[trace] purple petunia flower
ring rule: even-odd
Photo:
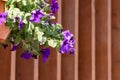
[[[73,54],[75,49],[74,47],[75,41],[73,37],[73,33],[72,35],[68,29],[67,31],[65,31],[62,33],[64,38],[64,39],[60,48],[60,53],[63,53],[61,54],[66,53],[70,52],[70,54]]]
[[[12,47],[11,51],[15,51],[18,47],[20,44],[19,42],[16,46],[14,42],[10,42],[12,43]]]
[[[20,19],[18,27],[20,30],[23,26],[23,21],[24,20]]]
[[[67,30],[62,33],[64,37],[64,40],[69,40],[73,37],[73,33],[72,35],[69,30]]]
[[[40,23],[40,19],[45,16],[44,15],[40,10],[39,10],[35,10],[37,11],[33,11],[31,12],[31,16],[30,20],[31,22]]]
[[[7,16],[7,12],[3,12],[5,13],[0,13],[0,25],[2,25],[2,23],[6,21]]]
[[[21,58],[23,58],[27,60],[31,58],[32,58],[33,54],[32,54],[27,51],[23,52],[23,54],[21,56]]]
[[[58,5],[58,1],[56,0],[52,0],[52,5],[51,3],[50,8],[53,14],[54,13],[55,14],[58,10],[59,9]]]
[[[68,53],[70,48],[71,48],[69,44],[69,42],[68,44],[65,40],[62,44],[62,46],[60,48],[60,53],[64,54],[62,53]]]
[[[41,50],[42,58],[43,62],[46,62],[50,54],[50,49],[48,48],[43,49]]]

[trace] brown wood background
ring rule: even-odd
[[[58,0],[59,2],[60,7],[59,11],[57,15],[57,21],[63,25],[65,30],[66,29],[70,29],[72,33],[74,33],[76,41],[76,51],[74,55],[61,55],[57,52],[55,52],[52,48],[52,52],[51,55],[46,63],[42,63],[41,57],[37,60],[32,59],[27,61],[19,57],[23,50],[19,48],[18,50],[14,52],[10,52],[10,46],[5,51],[2,46],[1,48],[0,46],[0,80],[120,80],[120,0]],[[0,10],[2,10],[3,3],[1,1],[0,4]]]

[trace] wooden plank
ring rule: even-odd
[[[96,29],[95,31],[96,28],[95,19],[96,21],[95,17],[96,19],[95,8],[95,0],[92,0],[91,3],[91,9],[92,7],[91,12],[91,18],[92,16],[91,21],[92,21],[91,24],[92,22],[92,27],[91,40],[92,45],[91,46],[91,53],[92,57],[91,55],[92,60],[91,65],[92,63],[92,69],[91,67],[92,71],[92,80],[96,80],[96,55],[95,51],[96,47],[96,40],[95,42],[96,36],[96,31],[95,33]]]
[[[1,45],[0,48],[0,79],[3,80],[10,80],[10,75],[11,63],[10,65],[11,61],[11,58],[10,45],[9,46],[7,49],[4,49]],[[4,10],[4,2],[1,2],[0,0],[0,12],[3,12]]]
[[[57,52],[53,49],[51,49],[51,53],[47,61],[48,62],[42,62],[42,56],[40,56],[39,65],[39,80],[56,80],[57,78]]]
[[[9,72],[11,72],[10,76],[10,80],[15,80],[16,78],[16,51],[12,51],[14,52],[11,52],[11,71]]]
[[[74,33],[75,36],[75,0],[63,0],[62,3],[62,22],[64,29],[65,30],[69,30],[73,33]],[[75,75],[74,72],[75,74],[74,67],[75,69],[75,65],[74,61],[75,63],[75,58],[74,57],[76,56],[72,55],[67,54],[63,55],[62,56],[62,63],[61,61],[62,65],[62,78],[60,79],[65,80],[74,80],[75,78],[74,79]]]
[[[57,56],[57,80],[61,80],[61,55],[58,51]],[[57,16],[57,19],[58,23],[62,24],[62,0],[58,0],[59,6],[60,6],[59,9]]]
[[[111,79],[110,76],[111,67],[110,69],[111,64],[110,61],[111,63],[110,59],[111,59],[110,55],[111,55],[111,32],[110,28],[111,30],[111,24],[110,22],[111,18],[110,20],[111,15],[109,14],[111,14],[110,10],[111,8],[110,4],[110,0],[97,0],[96,3],[96,79],[99,80],[109,80]]]
[[[39,57],[38,59],[34,59],[34,79],[32,80],[39,80]]]
[[[3,80],[10,80],[10,75],[11,63],[11,59],[10,61],[11,57],[10,46],[6,49],[5,49],[2,47],[0,47],[0,79]]]
[[[75,55],[74,53],[75,57],[74,59],[75,59],[74,65],[75,63],[74,70],[75,70],[74,73],[75,77],[74,75],[74,80],[78,80],[78,55],[79,51],[78,53],[79,45],[79,37],[78,39],[79,35],[79,0],[75,0],[75,34],[74,32],[75,36],[75,43],[76,41],[75,47],[76,51],[75,49]]]
[[[108,10],[108,23],[107,21],[108,25],[108,80],[112,80],[112,0],[108,0],[108,8],[107,6]]]
[[[91,4],[91,0],[80,0],[79,3],[79,7],[80,5],[79,10],[79,27],[80,25],[79,30],[79,80],[92,80],[92,69],[91,71],[92,67],[92,63],[91,65],[92,61],[91,48],[92,43],[91,45],[92,40],[91,42],[92,38],[91,40],[92,36],[91,38],[92,32],[91,33],[92,27],[92,19],[91,14],[92,16],[91,12],[92,14],[91,10],[92,12],[91,7],[92,7]]]
[[[20,58],[20,56],[23,52],[23,51],[20,47],[18,50],[17,48],[16,55],[16,59],[17,57],[16,62],[16,80],[33,80],[34,78],[34,60],[33,59],[27,60],[26,60],[22,58]]]
[[[120,1],[120,0],[112,0],[112,80],[120,80],[120,75],[119,77],[120,71],[120,3],[119,5]]]

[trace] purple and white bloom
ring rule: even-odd
[[[8,13],[6,12],[2,13],[0,13],[0,24],[1,26],[3,22],[6,22],[6,20]]]
[[[67,30],[62,33],[64,37],[64,40],[69,40],[73,37],[73,33],[72,35],[69,30]]]
[[[45,16],[44,15],[40,10],[39,10],[35,10],[37,11],[33,11],[31,12],[31,16],[30,20],[31,22],[40,23],[40,19]]]
[[[42,58],[43,62],[46,62],[50,54],[50,49],[48,48],[43,49],[41,50]]]
[[[21,58],[23,58],[27,60],[30,60],[28,59],[32,58],[33,54],[32,54],[27,51],[23,52],[23,54],[21,56]]]
[[[55,14],[58,10],[59,9],[58,5],[58,1],[56,0],[52,0],[52,5],[51,3],[50,8],[53,14],[54,13]]]
[[[68,41],[63,41],[62,46],[60,48],[60,53],[65,54],[63,53],[68,53],[71,47],[70,46]]]
[[[18,29],[19,29],[23,28],[23,20],[21,18],[19,22]]]
[[[65,53],[69,53],[70,51],[70,54],[73,54],[75,49],[74,47],[75,41],[73,37],[73,33],[72,35],[68,29],[67,31],[65,31],[62,33],[64,38],[62,44],[60,48],[60,53],[64,54]]]

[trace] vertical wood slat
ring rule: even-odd
[[[91,24],[92,22],[91,26],[92,24],[91,37],[92,37],[91,40],[92,38],[91,43],[92,43],[91,48],[91,55],[92,63],[91,61],[92,66],[91,64],[92,68],[91,66],[92,74],[91,72],[92,76],[92,80],[96,80],[96,74],[95,76],[96,72],[96,63],[95,59],[96,57],[95,50],[95,46],[96,42],[95,44],[96,41],[95,40],[96,36],[95,31],[96,27],[95,29],[95,15],[96,17],[95,10],[95,0],[92,0],[91,3],[91,9],[92,7],[91,12],[91,17],[92,15],[91,22],[92,20]]]
[[[120,1],[120,0],[112,0],[112,80],[120,80],[120,75],[119,77],[120,71],[120,3],[119,5]]]
[[[110,77],[111,71],[111,56],[110,58],[111,54],[111,29],[110,31],[111,27],[111,17],[110,13],[111,14],[110,10],[111,10],[110,0],[96,0],[96,79],[99,80],[111,80],[111,75]]]
[[[79,18],[79,0],[75,0],[75,34],[74,32],[75,36],[75,43],[76,41],[75,48],[75,55],[74,53],[75,57],[74,60],[75,58],[74,62],[75,60],[74,65],[75,63],[74,71],[74,76],[75,74],[74,79],[74,80],[78,80],[78,57],[79,51],[78,53],[79,46],[78,48],[79,41],[78,43],[79,39],[78,40],[79,32],[78,34],[79,30],[79,20],[78,22]]]
[[[61,55],[58,51],[57,54],[57,80],[61,80]],[[58,23],[62,24],[62,10],[61,5],[62,7],[62,0],[58,0],[59,6],[60,6],[59,9],[57,16],[57,19]]]
[[[34,79],[32,80],[39,80],[39,59],[40,58],[34,60]]]
[[[108,23],[107,21],[108,25],[108,80],[112,80],[112,22],[111,24],[112,20],[112,16],[111,18],[112,14],[112,0],[108,0],[108,8],[107,6],[108,10]]]
[[[10,76],[11,62],[11,58],[10,45],[9,46],[7,49],[5,49],[2,47],[0,47],[0,79],[3,80],[10,80]],[[2,6],[1,2],[0,3]],[[1,8],[0,7],[0,9],[1,9]]]
[[[11,52],[11,71],[9,72],[11,72],[10,76],[10,80],[16,80],[16,51],[12,51],[14,52]]]
[[[92,14],[91,10],[92,12],[91,7],[92,7],[91,4],[91,0],[79,0],[79,27],[80,25],[79,30],[79,80],[92,80],[92,69],[91,71],[92,67],[92,63],[91,65],[92,60],[91,57],[92,59],[91,50],[91,44],[92,46],[91,41],[92,43],[91,39],[92,41],[91,37],[92,33],[91,34],[92,26],[92,21],[91,21],[92,19],[91,14],[92,16],[91,12]]]
[[[10,80],[10,76],[11,62],[11,58],[10,45],[5,49],[1,46],[0,47],[0,79],[3,80]],[[4,2],[3,2],[0,0],[0,13],[4,11]],[[0,27],[1,27],[1,26],[0,25]]]
[[[39,65],[39,80],[56,80],[57,78],[57,52],[53,49],[51,49],[51,53],[48,59],[45,63],[43,62],[42,61],[42,56],[40,56]]]
[[[18,48],[16,52],[16,59],[17,57],[16,62],[16,80],[33,80],[34,78],[34,60],[33,59],[27,60],[24,59],[20,57],[23,52],[23,49],[19,48]]]
[[[73,32],[75,36],[75,0],[62,0],[62,7],[61,5],[62,9],[62,24],[64,28],[64,30],[68,30],[69,29],[72,34]],[[62,73],[61,71],[62,76],[61,74],[62,78],[60,79],[65,80],[74,80],[75,74],[73,73],[75,73],[74,69],[75,65],[74,63],[75,57],[74,55],[64,54],[62,56],[62,62],[61,60],[62,68]]]

